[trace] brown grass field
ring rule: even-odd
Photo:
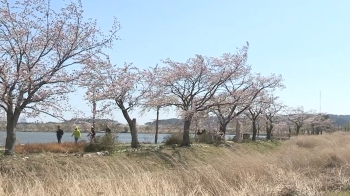
[[[0,195],[29,196],[39,196],[58,195],[62,196],[75,195],[98,195],[124,195],[131,196],[164,195],[168,196],[177,195],[209,195],[268,196],[272,195],[285,196],[323,196],[337,196],[350,195],[350,134],[338,133],[315,136],[300,136],[284,142],[250,142],[237,144],[227,143],[218,147],[202,144],[196,144],[189,148],[170,147],[158,148],[151,145],[135,152],[129,149],[117,152],[109,156],[99,156],[95,153],[81,155],[83,145],[76,146],[70,143],[60,145],[54,144],[37,144],[21,146],[17,146],[17,156],[11,157],[0,156]]]
[[[85,144],[85,142],[78,142],[80,143],[76,144],[73,142],[65,142],[61,144],[59,144],[55,142],[56,143],[44,143],[46,144],[40,143],[34,143],[21,145],[17,145],[15,146],[15,150],[17,154],[37,153],[43,153],[47,152],[56,153],[66,153],[64,154],[70,153],[74,153],[83,152],[83,148]]]

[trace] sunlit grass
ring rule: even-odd
[[[228,144],[217,147],[210,145],[194,145],[189,148],[167,147],[156,150],[152,148],[140,150],[133,152],[129,151],[116,153],[111,156],[99,156],[95,153],[91,153],[90,156],[77,156],[51,153],[20,154],[15,157],[2,157],[0,161],[0,195],[131,195],[247,195],[279,195],[283,196],[292,195],[348,195],[350,184],[350,134],[336,133],[335,134],[315,136],[300,136],[284,142],[264,142],[233,144]],[[45,152],[57,148],[47,144]],[[64,149],[69,149],[71,144],[64,144]]]

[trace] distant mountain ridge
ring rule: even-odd
[[[75,123],[92,123],[92,119],[90,118],[72,118],[72,119],[62,122],[49,122],[20,122],[17,124],[33,124],[37,123],[52,124],[58,124]],[[109,119],[95,119],[95,123],[101,123],[118,124],[122,124],[117,121]]]
[[[90,118],[73,118],[67,121],[65,122],[81,122],[92,123],[92,119]],[[109,123],[117,123],[119,122],[114,120],[108,119],[95,119],[95,122],[100,123],[100,122]]]
[[[335,124],[339,126],[343,126],[348,123],[350,123],[350,115],[341,115],[329,114],[330,119],[333,121],[334,121]]]
[[[175,118],[171,118],[169,119],[161,119],[158,121],[159,125],[175,125],[181,122],[183,120]],[[145,125],[155,125],[155,121],[151,121],[153,122],[146,122]]]
[[[328,115],[332,121],[333,121],[335,125],[339,126],[343,126],[348,123],[350,123],[350,115],[342,115],[328,114]],[[159,125],[173,125],[181,123],[182,120],[180,119],[175,118],[171,118],[169,119],[163,119],[159,120]],[[153,122],[148,122],[144,124],[146,125],[155,125],[155,121],[151,121]]]

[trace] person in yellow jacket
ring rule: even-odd
[[[73,137],[74,135],[75,143],[77,143],[79,138],[81,138],[81,133],[78,127],[77,125],[72,135]]]

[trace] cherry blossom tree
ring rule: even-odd
[[[215,120],[214,122],[211,120],[212,116],[206,111],[199,111],[201,112],[197,112],[193,115],[191,125],[191,129],[195,130],[195,135],[200,134],[207,131],[212,132],[213,130],[213,124],[215,127]]]
[[[131,64],[125,63],[124,66],[120,67],[111,64],[108,55],[101,54],[89,59],[84,62],[86,66],[89,71],[85,73],[81,79],[83,81],[88,81],[86,84],[87,91],[86,96],[88,100],[95,100],[101,102],[102,106],[101,112],[108,113],[112,112],[115,105],[121,110],[124,117],[128,124],[132,137],[131,148],[138,148],[140,145],[137,137],[136,118],[131,119],[130,114],[137,107],[141,105],[145,95],[149,90],[149,84],[146,80],[149,72],[139,69]],[[98,87],[98,91],[94,90]]]
[[[145,115],[146,112],[151,112],[149,111],[154,110],[156,111],[155,128],[155,143],[158,143],[159,123],[159,117],[161,109],[166,111],[170,111],[166,108],[172,105],[167,103],[164,99],[164,98],[159,91],[156,93],[152,92],[152,90],[150,90],[144,94],[146,95],[144,96],[145,100],[143,103],[144,104],[140,104],[141,110],[141,114]]]
[[[164,102],[177,107],[181,113],[184,122],[182,146],[190,146],[189,134],[192,118],[196,112],[206,111],[213,106],[210,101],[216,93],[222,90],[222,85],[235,74],[237,67],[247,59],[248,44],[246,45],[235,54],[223,54],[220,58],[212,57],[206,57],[201,55],[197,55],[193,58],[188,59],[185,63],[177,62],[167,59],[162,62],[166,65],[161,68],[161,73],[157,80],[157,85],[164,90]]]
[[[264,95],[261,95],[261,94],[255,98],[245,112],[246,116],[249,118],[252,124],[252,140],[254,141],[256,140],[257,130],[257,122],[258,118],[263,112],[263,108],[266,100],[264,99]]]
[[[274,100],[269,98],[270,93],[271,94],[278,88],[282,89],[285,86],[281,84],[282,78],[281,76],[276,77],[273,73],[271,76],[265,77],[264,77],[259,74],[258,74],[254,82],[253,86],[252,91],[255,92],[250,106],[249,107],[246,113],[247,117],[251,120],[252,124],[252,128],[253,132],[252,139],[254,141],[256,140],[257,128],[256,124],[257,124],[258,117],[262,114],[267,104],[268,106]]]
[[[62,109],[68,109],[64,104],[67,100],[67,93],[74,91],[74,87],[70,84],[77,79],[78,75],[75,70],[79,70],[79,63],[89,58],[92,54],[97,53],[102,49],[106,47],[111,47],[112,41],[117,39],[116,33],[120,28],[118,22],[115,21],[109,34],[105,34],[97,28],[96,21],[88,20],[84,22],[83,13],[83,8],[81,2],[70,2],[63,8],[58,11],[51,8],[50,1],[40,0],[12,1],[4,0],[0,2],[0,58],[0,107],[5,111],[7,120],[7,134],[5,148],[5,154],[13,154],[16,140],[16,135],[15,128],[21,114],[32,116],[37,116],[42,113],[56,117],[62,117]]]
[[[293,108],[289,108],[287,111],[287,118],[294,126],[296,133],[296,135],[299,135],[301,129],[304,125],[307,119],[308,119],[313,116],[312,115],[313,112],[306,112],[302,106],[298,106],[300,107]]]
[[[316,134],[318,135],[323,133],[323,131],[328,130],[334,129],[334,126],[332,121],[327,114],[315,113],[309,118],[305,120],[305,123],[309,125],[311,129],[311,134]],[[309,131],[308,132],[309,134]]]
[[[267,100],[263,106],[263,115],[265,120],[266,126],[265,125],[266,131],[266,135],[267,133],[266,139],[270,141],[271,137],[272,131],[274,127],[274,123],[276,123],[278,119],[278,116],[277,116],[281,110],[285,107],[282,103],[277,102],[278,97],[277,97],[273,95],[268,95],[266,98]]]
[[[231,121],[233,119],[238,116],[246,110],[252,102],[248,100],[251,95],[251,90],[253,83],[253,77],[250,76],[251,68],[246,63],[247,59],[246,57],[240,64],[237,64],[236,73],[226,81],[223,85],[224,91],[220,92],[213,96],[213,98],[211,101],[214,106],[210,110],[209,112],[214,114],[217,118],[219,122],[220,126],[220,131],[225,135],[227,126]]]
[[[156,85],[156,81],[158,77],[159,77],[161,73],[161,68],[160,70],[157,64],[155,67],[150,67],[149,69],[145,70],[144,71],[144,81],[147,85],[148,87],[148,91],[146,91],[143,95],[143,102],[139,104],[139,105],[141,109],[141,114],[143,115],[151,111],[152,110],[156,110],[155,131],[155,143],[158,143],[159,121],[159,114],[161,109],[164,109],[172,105],[168,102],[172,102],[170,96],[164,96],[164,92],[165,92],[162,85]]]
[[[269,76],[262,76],[259,74],[252,76],[245,72],[240,72],[244,74],[243,77],[231,78],[225,85],[225,89],[226,91],[214,97],[215,107],[211,108],[211,112],[215,113],[220,123],[220,131],[225,133],[227,125],[235,118],[243,113],[249,109],[253,112],[254,108],[251,107],[255,99],[261,95],[265,91],[273,91],[279,88],[285,88],[282,84],[282,76],[276,76],[274,73]],[[260,112],[256,113],[257,117],[256,118],[260,115],[261,111],[255,107],[261,107],[259,104],[254,107]]]

